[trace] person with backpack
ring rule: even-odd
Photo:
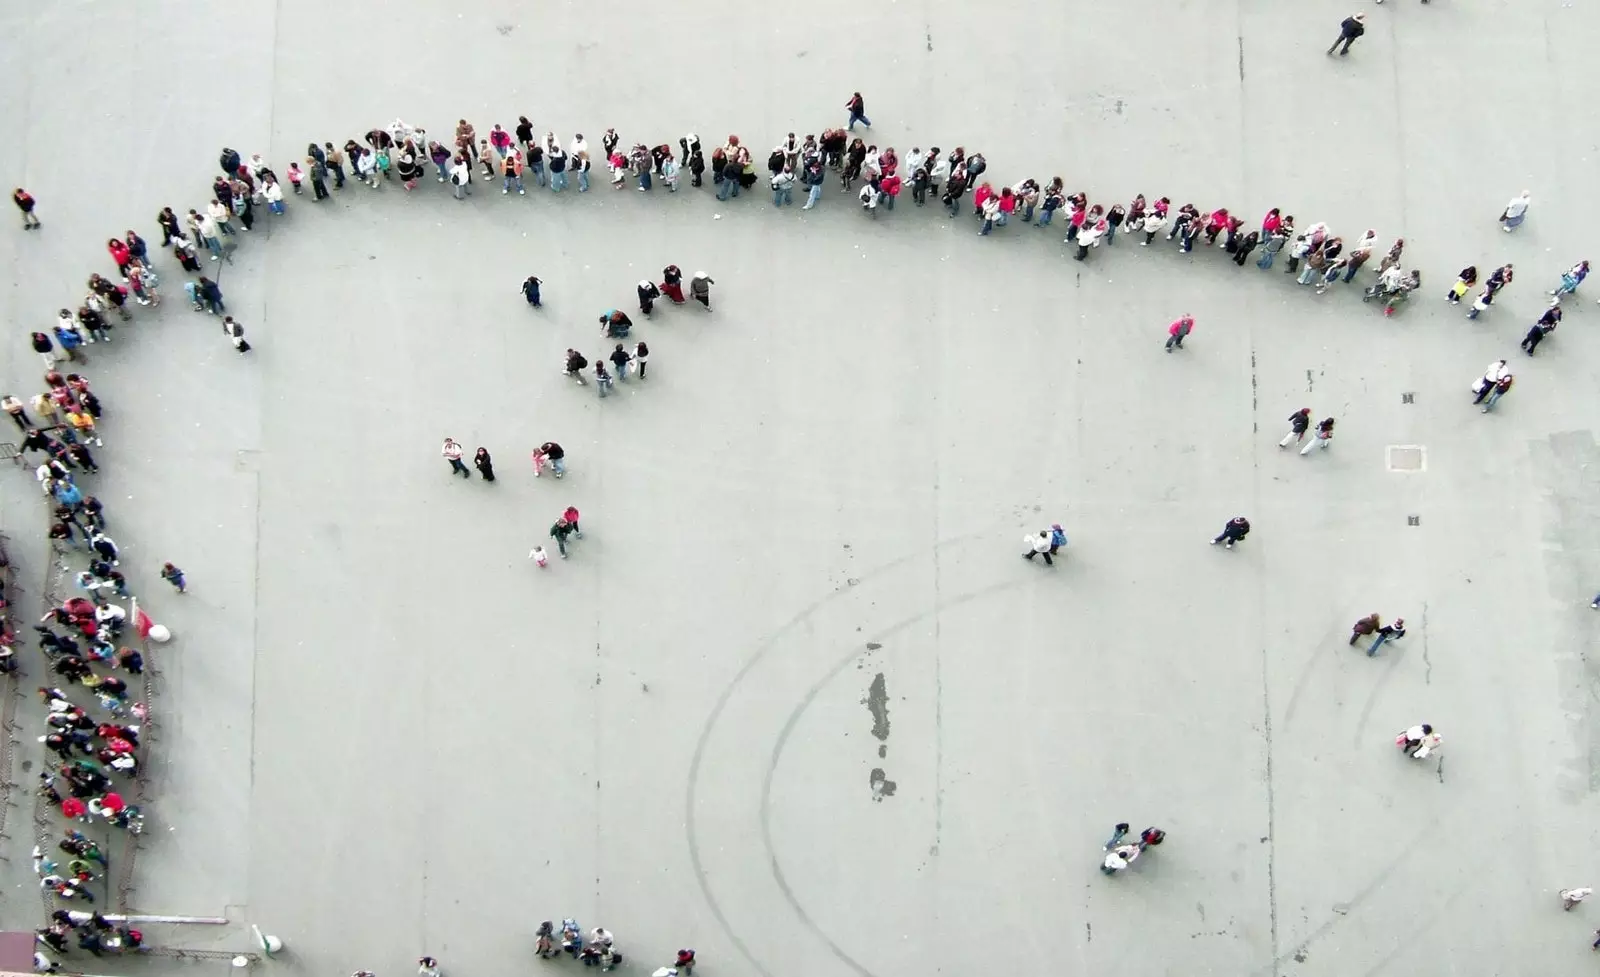
[[[244,337],[244,331],[241,325],[231,316],[225,316],[222,324],[224,333],[238,352],[242,354],[250,351],[252,347]]]
[[[583,371],[588,365],[588,360],[579,352],[573,349],[567,349],[563,375],[574,378],[579,385],[585,385],[587,381],[583,377]]]

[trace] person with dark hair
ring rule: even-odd
[[[474,465],[478,470],[483,480],[490,482],[495,481],[492,459],[486,448],[480,446],[476,451],[474,457]]]
[[[1232,548],[1238,542],[1243,540],[1248,534],[1251,527],[1247,518],[1241,516],[1231,519],[1226,523],[1222,532],[1212,540],[1211,544],[1221,543],[1225,541],[1226,548]]]

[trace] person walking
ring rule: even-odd
[[[1052,548],[1049,530],[1042,530],[1036,535],[1029,535],[1024,537],[1024,543],[1029,549],[1022,554],[1023,558],[1031,561],[1037,556],[1042,555],[1047,566],[1053,566]]]
[[[476,451],[474,457],[474,465],[478,470],[483,480],[489,482],[495,481],[492,459],[486,448],[480,446]]]
[[[1474,405],[1481,404],[1490,393],[1496,383],[1509,373],[1506,360],[1502,359],[1490,364],[1481,378],[1475,381],[1471,389],[1475,396]]]
[[[633,360],[636,364],[638,377],[641,381],[647,378],[646,369],[650,351],[647,345],[644,341],[639,341],[635,347],[633,355]]]
[[[1304,440],[1305,434],[1309,430],[1311,422],[1311,410],[1307,406],[1289,415],[1288,420],[1291,426],[1290,430],[1279,443],[1280,448],[1288,447],[1292,443],[1299,443]]]
[[[1174,348],[1183,349],[1183,339],[1191,334],[1194,326],[1194,319],[1187,313],[1169,325],[1169,337],[1166,343],[1166,352],[1171,353]]]
[[[1374,657],[1378,649],[1387,641],[1403,638],[1405,634],[1404,618],[1396,618],[1392,624],[1376,628],[1377,637],[1369,647],[1367,651],[1368,657]]]
[[[563,375],[573,378],[578,385],[586,385],[586,381],[583,377],[582,371],[588,367],[588,361],[582,354],[570,347],[567,351],[564,366]]]
[[[563,478],[566,472],[566,468],[564,460],[564,450],[558,442],[548,441],[538,446],[533,455],[533,465],[536,478],[542,476],[544,464],[549,463],[554,475],[557,479]]]
[[[617,343],[608,357],[612,363],[619,381],[626,381],[628,368],[631,358],[623,343]]]
[[[1327,55],[1333,55],[1342,42],[1343,48],[1337,52],[1341,56],[1347,55],[1352,44],[1364,34],[1364,14],[1359,12],[1351,15],[1341,22],[1339,35],[1327,51]]]
[[[660,290],[654,281],[642,280],[636,285],[636,290],[639,306],[642,313],[647,316],[652,315],[654,302],[661,294]]]
[[[1529,356],[1533,355],[1537,347],[1547,335],[1555,330],[1562,317],[1561,307],[1558,299],[1554,299],[1550,306],[1532,326],[1521,342],[1521,346]]]
[[[1563,911],[1569,911],[1593,893],[1592,887],[1578,887],[1574,888],[1561,890],[1558,895],[1562,902]]]
[[[230,316],[225,316],[222,325],[224,333],[238,352],[242,354],[250,351],[252,347],[245,338],[242,325]]]
[[[1583,259],[1562,275],[1560,283],[1556,289],[1552,290],[1549,294],[1559,300],[1566,295],[1575,293],[1589,273],[1590,267],[1589,261]]]
[[[56,363],[54,352],[55,346],[49,334],[36,331],[31,334],[32,349],[41,357],[47,371],[54,370]]]
[[[574,539],[583,539],[583,533],[580,526],[580,511],[574,506],[569,505],[565,509],[562,518],[570,525]]]
[[[13,194],[13,202],[21,213],[24,230],[31,230],[40,227],[41,223],[35,213],[36,203],[35,198],[23,188],[16,187]]]
[[[1226,548],[1233,548],[1236,542],[1242,541],[1248,534],[1251,527],[1247,518],[1241,516],[1231,519],[1226,523],[1222,532],[1210,542],[1214,545],[1225,541]]]
[[[710,308],[709,293],[711,285],[716,284],[705,271],[697,271],[690,283],[690,290],[692,298],[701,303],[709,312]]]
[[[599,398],[603,399],[608,396],[613,387],[613,379],[605,365],[605,359],[594,361],[595,379]]]
[[[522,283],[521,291],[529,305],[536,308],[541,307],[541,298],[540,287],[543,281],[535,276],[530,276]]]
[[[1514,379],[1513,374],[1507,373],[1496,382],[1488,393],[1480,412],[1485,414],[1491,411],[1502,397],[1511,389]]]
[[[1499,219],[1503,230],[1508,233],[1520,226],[1525,220],[1527,212],[1531,202],[1531,192],[1525,189],[1520,195],[1509,201]]]
[[[20,430],[27,433],[34,424],[26,412],[26,405],[22,400],[11,394],[6,394],[0,401],[0,407],[10,417]]]
[[[452,439],[447,437],[444,441],[441,452],[443,456],[450,465],[452,475],[459,474],[464,477],[470,479],[470,472],[462,461],[463,451],[460,445]]]
[[[1328,417],[1317,425],[1314,436],[1311,441],[1302,448],[1300,454],[1304,456],[1317,449],[1326,450],[1331,446],[1335,424],[1335,418]]]
[[[165,562],[160,572],[161,579],[171,584],[180,595],[186,593],[186,578],[183,571],[170,562]]]
[[[846,129],[852,131],[858,121],[870,129],[872,124],[865,114],[864,99],[858,90],[852,94],[846,105],[849,116]]]
[[[1348,646],[1354,646],[1362,637],[1376,633],[1380,626],[1380,619],[1378,613],[1374,612],[1356,621],[1352,627]]]
[[[556,540],[559,554],[562,559],[568,558],[567,545],[567,539],[573,532],[572,526],[563,518],[559,518],[549,529],[549,536]]]

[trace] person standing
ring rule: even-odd
[[[223,296],[218,285],[207,277],[201,277],[198,281],[197,293],[199,298],[203,302],[209,313],[214,315],[226,312],[223,300]]]
[[[1024,542],[1028,549],[1022,554],[1023,558],[1031,561],[1037,556],[1042,555],[1047,566],[1053,566],[1052,549],[1049,530],[1042,530],[1036,535],[1029,535],[1024,537]]]
[[[535,451],[533,457],[534,468],[536,477],[541,477],[544,464],[548,462],[551,466],[555,477],[559,479],[564,477],[566,470],[564,459],[564,450],[560,444],[553,441],[549,441],[540,445]]]
[[[780,208],[786,203],[792,205],[793,187],[796,179],[790,166],[786,162],[780,171],[774,174],[771,179],[770,184],[774,197],[774,206]]]
[[[572,528],[563,517],[558,519],[549,530],[549,536],[556,540],[559,554],[562,559],[568,558],[567,546],[566,542],[568,537],[572,532]]]
[[[160,572],[160,578],[172,585],[179,594],[184,594],[186,590],[186,578],[183,571],[170,562],[165,562]]]
[[[574,506],[569,505],[565,509],[562,518],[570,525],[574,539],[582,539],[583,535],[580,525],[580,511]]]
[[[452,439],[447,437],[444,441],[441,453],[450,465],[452,475],[459,474],[464,477],[470,479],[470,472],[462,462],[462,447]]]
[[[21,212],[24,230],[30,230],[38,228],[41,224],[35,213],[36,202],[34,197],[23,188],[19,187],[14,189],[13,198],[14,203]]]
[[[224,332],[236,350],[241,354],[249,352],[252,348],[248,341],[244,337],[244,331],[241,325],[230,316],[225,316],[222,324]]]
[[[1248,520],[1242,516],[1238,516],[1228,521],[1220,534],[1211,541],[1212,545],[1225,541],[1226,548],[1233,548],[1236,542],[1242,541],[1248,534],[1251,528]]]
[[[633,356],[634,361],[637,365],[637,375],[640,380],[646,379],[646,370],[649,353],[649,349],[647,345],[644,341],[640,341],[636,344]]]
[[[1532,326],[1520,344],[1528,355],[1533,355],[1537,347],[1550,332],[1554,331],[1561,319],[1562,315],[1559,299],[1555,299],[1550,306]]]
[[[478,470],[483,480],[489,482],[495,481],[492,459],[486,448],[480,446],[476,451],[474,457],[474,465]]]
[[[1335,418],[1328,417],[1317,425],[1314,436],[1311,441],[1302,448],[1300,454],[1304,456],[1317,449],[1326,450],[1330,447],[1335,425]]]
[[[1291,429],[1278,444],[1280,448],[1288,447],[1292,442],[1297,444],[1303,440],[1311,424],[1311,408],[1303,408],[1289,415],[1288,420],[1291,425]]]
[[[1509,201],[1499,219],[1503,230],[1508,233],[1521,225],[1524,221],[1531,202],[1531,192],[1525,189],[1520,195]]]
[[[1169,326],[1169,337],[1166,343],[1166,350],[1169,354],[1174,348],[1183,349],[1183,339],[1191,334],[1194,326],[1194,320],[1189,314],[1185,314]]]
[[[1327,55],[1333,55],[1342,42],[1344,49],[1337,51],[1340,56],[1346,56],[1353,42],[1364,34],[1364,14],[1359,12],[1353,14],[1341,22],[1339,35],[1327,51]]]
[[[615,368],[617,380],[626,381],[628,368],[631,358],[623,343],[617,343],[609,358]]]
[[[869,128],[873,125],[865,114],[864,99],[858,90],[852,94],[846,105],[849,116],[846,129],[853,131],[855,125],[858,121]]]
[[[598,396],[602,399],[609,395],[613,387],[613,379],[605,365],[604,359],[593,362]]]
[[[541,300],[540,287],[543,281],[535,276],[530,276],[522,283],[521,290],[530,306],[537,308],[541,307]]]
[[[691,281],[690,286],[691,296],[708,310],[710,310],[709,293],[710,286],[716,283],[705,271],[697,271]]]

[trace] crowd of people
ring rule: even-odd
[[[83,595],[61,601],[34,630],[52,671],[79,692],[43,687],[50,727],[40,741],[61,762],[41,775],[38,791],[64,818],[67,866],[39,857],[41,883],[60,899],[90,901],[105,868],[104,854],[77,826],[96,823],[137,831],[142,814],[117,789],[138,777],[141,704],[114,668],[138,677],[144,668],[139,650],[121,643],[128,615],[113,599],[131,596],[99,502],[78,484],[99,474],[101,404],[81,370],[87,346],[110,343],[137,309],[161,306],[155,254],[164,249],[189,277],[182,285],[192,310],[221,317],[223,335],[241,354],[252,349],[202,260],[225,265],[264,209],[270,218],[286,215],[291,197],[325,201],[355,182],[372,192],[393,184],[418,193],[430,174],[462,201],[481,183],[524,198],[530,184],[553,193],[588,193],[593,162],[604,165],[612,189],[679,191],[687,170],[689,188],[703,188],[708,170],[718,201],[729,201],[765,179],[775,209],[792,205],[796,185],[805,190],[804,211],[821,206],[830,179],[870,217],[893,212],[904,193],[918,209],[935,199],[952,219],[966,207],[979,237],[1018,224],[1049,230],[1058,219],[1078,262],[1115,246],[1119,235],[1146,247],[1169,242],[1184,254],[1202,246],[1266,273],[1282,258],[1286,275],[1320,295],[1352,281],[1366,268],[1375,276],[1360,294],[1392,316],[1421,286],[1421,271],[1403,269],[1404,238],[1382,250],[1376,230],[1365,230],[1349,245],[1322,220],[1299,226],[1295,216],[1273,206],[1255,226],[1227,206],[1205,207],[1137,194],[1130,201],[1091,201],[1087,190],[1069,189],[1062,177],[998,180],[981,151],[914,146],[904,152],[853,135],[857,124],[872,128],[859,91],[846,101],[847,124],[800,137],[790,131],[763,158],[735,133],[708,151],[694,132],[672,141],[626,143],[608,128],[594,150],[580,132],[564,143],[551,130],[539,135],[526,115],[509,129],[493,123],[485,134],[463,118],[441,139],[400,119],[342,143],[311,141],[280,178],[263,157],[224,149],[203,202],[182,212],[164,207],[156,217],[161,242],[154,246],[132,229],[106,242],[116,277],[90,274],[82,298],[61,308],[54,323],[30,336],[44,367],[43,388],[28,401],[7,393],[0,403],[21,432],[19,452],[31,462],[50,507],[48,540],[84,563],[73,579]],[[650,350],[645,341],[626,343],[634,322],[615,307],[599,316],[608,348],[591,360],[569,348],[562,373],[584,386],[588,370],[602,399],[631,374],[644,381]],[[77,946],[94,952],[139,946],[137,931],[111,930],[98,915],[59,910],[38,938],[58,954]],[[541,957],[563,952],[606,969],[620,959],[608,938],[583,941],[568,919],[554,953],[555,930],[546,922],[538,935]],[[1561,275],[1549,307],[1524,337],[1522,347],[1530,356],[1560,321],[1560,301],[1580,287],[1590,268],[1583,260]],[[668,264],[659,281],[641,280],[636,288],[640,312],[650,317],[657,299],[686,303],[682,270]],[[1313,437],[1301,454],[1330,445],[1335,418],[1313,425],[1306,407],[1292,414],[1281,448]],[[1485,413],[1512,387],[1506,360],[1498,360],[1472,388]],[[1059,524],[1026,538],[1024,557],[1050,563],[1066,537]],[[1475,319],[1514,278],[1509,262],[1488,275],[1468,314]],[[552,440],[533,450],[534,475],[565,476],[564,449]],[[548,532],[563,559],[580,533],[576,508],[568,506]],[[1508,233],[1525,221],[1532,198],[1526,191],[1506,206],[1499,220]],[[19,187],[12,196],[28,231],[41,227],[36,199]],[[1166,351],[1180,350],[1196,324],[1187,313],[1168,327]],[[1118,872],[1160,837],[1128,852],[1110,843],[1105,869]],[[711,277],[700,271],[688,282],[688,296],[709,312]],[[1476,267],[1468,266],[1445,297],[1457,304],[1479,283]],[[462,446],[447,438],[442,452],[452,471],[470,479]],[[1241,515],[1211,541],[1231,548],[1251,530]],[[15,633],[5,619],[0,671],[15,669]],[[530,274],[520,289],[530,307],[541,307],[543,280]],[[485,482],[496,480],[489,451],[479,446],[472,462]],[[159,574],[181,594],[187,586],[182,572],[168,562]],[[692,971],[693,951],[680,951],[675,970]],[[529,558],[546,567],[544,546],[534,546]],[[147,634],[149,621],[140,613],[136,629]]]

